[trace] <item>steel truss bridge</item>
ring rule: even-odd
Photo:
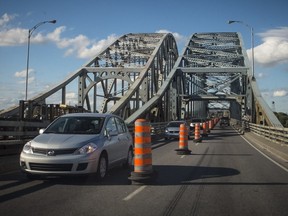
[[[64,106],[67,100],[66,91],[67,87],[73,83],[77,83],[78,87],[77,94],[77,108],[82,108],[86,111],[104,113],[109,112],[123,117],[128,124],[132,123],[138,118],[145,118],[153,122],[165,122],[177,119],[188,119],[194,117],[204,117],[213,110],[229,110],[232,118],[240,121],[245,120],[258,124],[279,127],[283,127],[261,96],[255,79],[252,75],[250,65],[240,33],[232,32],[213,32],[209,33],[194,33],[184,47],[183,52],[179,54],[176,41],[171,33],[156,33],[126,34],[117,39],[113,43],[103,50],[85,65],[80,68],[64,81],[49,90],[38,95],[27,101],[20,101],[20,105],[4,110],[0,115],[4,118],[11,116],[16,116],[21,119],[32,118],[36,116],[47,117],[48,112],[52,118],[51,110],[46,103],[47,98],[56,97]]]

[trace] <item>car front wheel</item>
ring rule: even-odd
[[[107,158],[103,153],[100,157],[98,165],[98,167],[96,175],[97,180],[101,180],[104,179],[107,173],[108,167]]]

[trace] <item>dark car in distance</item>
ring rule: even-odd
[[[189,127],[186,121],[182,120],[177,120],[179,121],[170,121],[167,125],[165,129],[165,138],[166,140],[176,138],[174,139],[179,139],[179,135],[180,127],[181,124],[185,124],[186,128],[187,126],[188,132],[188,138],[190,138],[193,134],[190,133]]]
[[[230,126],[230,121],[229,117],[222,117],[220,120],[220,125],[221,127],[226,126]]]

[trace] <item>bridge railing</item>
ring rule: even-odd
[[[15,120],[11,120],[5,119],[7,120],[0,120],[0,140],[20,140],[32,138],[38,135],[39,133],[39,129],[44,128],[46,128],[50,122],[51,121],[43,121],[37,120],[31,121],[19,120],[21,121]]]
[[[266,126],[250,123],[249,122],[249,127],[250,131],[251,131],[264,137],[274,142],[276,142],[282,144],[287,144],[288,146],[288,128],[282,128]]]

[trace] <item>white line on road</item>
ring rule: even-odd
[[[185,155],[183,155],[180,157],[181,159],[185,157]]]
[[[242,138],[251,146],[265,157],[278,166],[287,172],[288,172],[288,169],[282,165],[271,158],[269,157],[258,149],[251,143],[243,136],[241,135]]]
[[[135,190],[135,191],[131,193],[122,200],[127,201],[131,199],[143,190],[148,186],[143,185],[145,186],[142,186]]]

